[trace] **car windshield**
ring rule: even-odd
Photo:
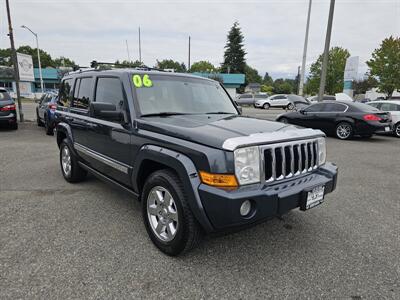
[[[139,84],[134,82],[133,86],[135,87],[136,95],[140,110],[142,115],[150,115],[197,114],[217,113],[228,114],[239,114],[228,95],[218,82],[202,79],[181,76],[159,75],[148,75],[151,83],[146,86],[139,81]],[[140,75],[144,80],[144,75]]]
[[[0,91],[0,101],[7,101],[11,100],[11,99],[10,95],[6,92],[4,91]]]

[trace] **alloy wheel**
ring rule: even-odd
[[[351,134],[351,130],[352,130],[350,125],[344,124],[342,124],[338,126],[336,130],[337,136],[341,139],[348,139]]]
[[[173,198],[170,192],[165,188],[161,186],[154,186],[150,191],[147,198],[147,214],[148,220],[152,230],[155,234],[161,241],[168,242],[172,240],[175,236],[177,232],[179,224],[178,219],[178,214],[177,207]]]
[[[395,135],[398,137],[400,137],[400,124],[398,124],[395,128]]]
[[[69,177],[71,173],[71,156],[69,148],[66,146],[64,146],[61,151],[62,151],[61,156],[61,162],[63,171],[66,176]]]

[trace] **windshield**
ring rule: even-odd
[[[227,94],[218,82],[201,79],[192,78],[180,76],[156,75],[150,75],[151,84],[147,84],[147,87],[134,84],[141,115],[165,114],[193,114],[222,113],[236,114],[238,113],[232,102]]]

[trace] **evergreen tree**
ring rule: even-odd
[[[240,28],[238,22],[235,22],[229,32],[227,38],[227,42],[225,47],[224,60],[221,66],[221,71],[225,73],[229,72],[232,73],[244,73],[246,64],[245,61],[245,57],[246,53],[243,47],[243,40],[244,38]]]

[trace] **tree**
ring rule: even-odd
[[[157,60],[156,68],[163,69],[172,69],[176,72],[186,72],[186,67],[184,63],[180,63],[176,61],[174,61],[170,59],[165,59],[161,61],[159,61]]]
[[[60,57],[53,60],[53,66],[56,67],[75,67],[76,65],[74,61],[70,59],[63,56]]]
[[[249,83],[262,83],[262,78],[259,74],[257,70],[253,68],[246,64],[245,65],[244,73],[245,75],[245,85],[247,85]]]
[[[206,72],[208,73],[217,72],[217,68],[214,65],[207,61],[201,61],[193,63],[189,71],[192,72]]]
[[[263,81],[262,81],[264,85],[271,86],[273,85],[273,80],[271,76],[270,76],[268,72],[266,72],[263,78]]]
[[[139,60],[133,61],[124,60],[120,62],[118,59],[116,62],[115,60],[116,68],[126,68],[126,67],[130,68],[134,68],[139,67],[143,65]],[[118,64],[122,65],[124,66],[118,66]]]
[[[238,22],[235,22],[229,32],[227,38],[227,42],[225,47],[224,60],[221,66],[221,71],[225,73],[245,73],[245,57],[246,53],[243,47],[243,40],[244,38],[240,28]]]
[[[7,66],[11,66],[12,64],[11,53],[11,49],[9,48],[5,49],[0,49],[0,65]]]
[[[348,50],[340,47],[334,47],[330,49],[328,57],[328,65],[326,81],[325,93],[330,94],[334,94],[343,91],[343,79],[345,66],[347,58],[351,56]],[[306,93],[310,94],[314,94],[318,93],[320,82],[321,68],[323,57],[322,53],[315,62],[311,65],[310,72],[306,86]]]
[[[262,84],[260,88],[260,91],[263,92],[270,94],[273,93],[273,86]]]
[[[386,93],[390,98],[394,91],[400,89],[400,38],[395,38],[391,36],[383,40],[379,48],[375,49],[372,54],[372,58],[366,62],[370,70],[370,74],[375,77],[379,79],[378,87],[380,92]]]
[[[38,65],[37,48],[31,48],[30,46],[24,45],[26,46],[20,46],[17,50],[17,52],[27,54],[32,56],[33,64],[35,68],[38,68],[39,64]],[[50,67],[54,67],[54,63],[52,59],[50,54],[45,51],[41,49],[39,49],[40,54],[41,66],[43,68]]]
[[[354,81],[353,84],[353,88],[354,94],[364,94],[369,90],[378,86],[379,83],[377,79],[371,76],[368,76],[368,77],[362,80]]]
[[[290,82],[295,80],[291,79],[293,80],[288,79],[284,79],[280,78],[275,80],[273,86],[273,92],[277,94],[291,94],[293,90],[293,86]]]

